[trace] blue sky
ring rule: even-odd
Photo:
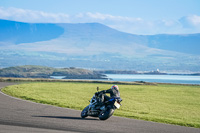
[[[181,34],[200,33],[200,0],[135,0],[0,0],[0,19],[5,19],[12,20],[35,23],[35,22],[40,23],[50,22],[51,23],[75,23],[98,22],[104,24],[108,26],[116,29],[122,31],[135,34],[151,34]]]

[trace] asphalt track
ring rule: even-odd
[[[80,132],[85,132],[89,133],[92,132],[99,133],[97,132],[109,133],[113,132],[118,133],[173,133],[200,133],[200,129],[171,125],[167,124],[163,124],[138,120],[123,118],[113,116],[109,119],[105,121],[100,121],[99,119],[90,117],[83,119],[80,118],[80,111],[69,109],[56,107],[49,105],[44,105],[22,100],[8,96],[0,92],[0,133],[59,133],[63,133],[67,132],[71,133]],[[12,85],[15,83],[10,83],[0,82],[0,88],[10,85]]]

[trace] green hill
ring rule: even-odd
[[[0,69],[0,77],[11,77],[28,78],[50,78],[50,76],[64,76],[66,80],[67,79],[99,79],[103,78],[104,75],[100,74],[97,73],[89,70],[77,68],[72,67],[70,68],[56,68],[41,66],[26,65],[24,66],[19,66],[6,68]]]

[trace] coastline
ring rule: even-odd
[[[0,82],[73,82],[90,83],[99,83],[116,84],[133,85],[156,85],[160,84],[173,85],[194,86],[200,86],[200,83],[197,84],[193,83],[195,84],[185,83],[172,83],[168,82],[170,83],[162,82],[150,82],[141,80],[133,81],[118,81],[111,79],[113,80],[101,79],[59,79],[43,78],[20,78],[4,77],[0,77]]]

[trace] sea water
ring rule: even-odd
[[[167,83],[173,83],[190,84],[200,84],[200,76],[184,75],[156,75],[134,74],[106,74],[107,78],[109,78],[113,80],[114,81],[139,81],[150,82]]]

